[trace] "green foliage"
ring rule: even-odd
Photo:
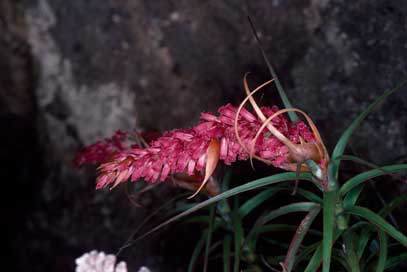
[[[339,139],[332,154],[332,159],[327,166],[326,173],[322,173],[317,163],[313,161],[305,161],[312,173],[304,173],[286,172],[255,180],[233,188],[229,189],[230,172],[225,177],[223,192],[200,203],[182,208],[181,212],[148,232],[139,239],[171,223],[200,210],[209,208],[209,215],[198,215],[190,218],[187,222],[206,226],[192,254],[188,271],[207,271],[211,271],[211,261],[221,259],[224,272],[257,271],[318,271],[322,268],[323,272],[343,270],[355,272],[362,271],[385,271],[407,261],[405,250],[407,246],[407,236],[385,219],[392,211],[407,200],[407,195],[398,196],[389,202],[378,212],[362,207],[360,197],[366,183],[371,182],[373,178],[386,175],[393,176],[400,171],[407,170],[407,164],[380,166],[369,163],[358,157],[343,154],[352,134],[369,113],[387,97],[400,88],[402,84],[395,88],[387,91],[373,102],[352,122]],[[368,166],[370,170],[360,173],[342,182],[338,182],[340,161],[346,160]],[[306,186],[297,189],[297,195],[288,198],[291,182],[296,180],[308,181],[315,186]],[[291,107],[290,103],[263,51],[262,51],[271,72],[276,81],[281,96],[286,106]],[[278,195],[284,196],[292,202],[277,207],[269,200]],[[255,194],[248,198],[243,193],[256,190]],[[233,209],[228,205],[232,199]],[[210,244],[221,245],[216,247]],[[262,212],[266,206],[267,211]]]

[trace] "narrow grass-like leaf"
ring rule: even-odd
[[[223,271],[226,272],[230,272],[230,267],[231,249],[231,237],[228,235],[227,234],[223,242]]]
[[[228,168],[225,173],[222,180],[220,187],[221,187],[221,191],[227,191],[229,188],[230,183],[232,176],[232,172],[231,168]]]
[[[323,252],[323,246],[322,242],[320,242],[318,247],[317,247],[304,272],[313,272],[317,271],[322,262]],[[343,231],[344,230],[339,230],[335,229],[334,233],[334,237],[333,242],[334,242],[342,235]]]
[[[344,249],[345,254],[345,258],[349,267],[351,272],[360,272],[359,263],[359,259],[357,255],[355,250],[354,239],[354,235],[351,231],[345,237],[345,251]]]
[[[219,201],[241,193],[249,191],[269,185],[276,184],[286,181],[291,181],[295,180],[296,176],[295,172],[289,172],[287,173],[283,173],[259,179],[242,185],[229,190],[209,199],[198,204],[192,208],[177,215],[160,224],[143,235],[136,240],[139,240],[171,223],[172,223],[198,210],[208,206]],[[312,177],[309,173],[301,173],[299,178],[303,180],[312,181],[310,182],[315,183]]]
[[[319,205],[315,203],[311,202],[297,202],[280,207],[268,213],[261,218],[260,221],[261,224],[264,224],[280,216],[295,212],[308,212],[317,207],[319,207]]]
[[[322,200],[319,196],[311,192],[311,191],[300,188],[297,188],[297,189],[296,193],[302,196],[308,200],[312,202],[319,203],[317,204],[322,204],[323,201]]]
[[[407,262],[407,252],[405,252],[397,256],[391,257],[387,259],[385,270],[386,268],[386,270],[394,267],[401,263],[406,262]]]
[[[253,22],[252,21],[250,17],[248,17],[249,22],[251,26],[253,34],[254,35],[257,42],[262,55],[265,61],[269,71],[276,84],[277,89],[279,93],[280,98],[281,98],[285,108],[288,109],[294,108],[293,107],[288,98],[279,80],[277,75],[272,66],[262,46],[260,40]],[[298,117],[295,112],[288,112],[289,117],[292,122],[296,122],[298,119]]]
[[[347,181],[341,186],[340,191],[339,190],[341,196],[343,196],[355,187],[356,187],[372,178],[388,174],[389,173],[393,173],[398,171],[407,170],[407,164],[396,164],[398,165],[394,165],[384,166],[379,169],[370,170],[357,175],[353,177]]]
[[[384,207],[379,211],[379,215],[383,217],[385,217],[389,214],[396,208],[400,206],[402,204],[407,201],[407,195],[406,193],[402,195],[396,197],[391,201]]]
[[[200,255],[201,254],[205,244],[207,235],[207,230],[205,230],[202,235],[202,236],[196,246],[191,257],[190,262],[188,268],[188,272],[193,272],[194,270],[194,268]]]
[[[284,264],[288,272],[290,272],[292,269],[294,265],[296,256],[299,248],[312,223],[319,212],[321,208],[319,207],[315,207],[307,214],[298,227],[295,233],[291,243],[285,259]]]
[[[265,231],[264,224],[280,216],[295,212],[308,212],[315,208],[320,206],[316,203],[310,202],[299,202],[297,203],[289,204],[276,209],[270,212],[259,218],[253,227],[248,234],[247,237],[248,242],[254,245],[256,241],[257,241],[255,237],[260,233]]]
[[[235,272],[239,272],[241,251],[244,234],[244,233],[241,220],[238,209],[239,206],[237,197],[235,197],[235,203],[232,217],[232,221],[234,234],[234,243],[235,247],[234,252],[234,267],[233,271]]]
[[[369,239],[369,236],[372,230],[372,226],[369,222],[363,221],[361,221],[356,223],[351,226],[345,231],[343,235],[344,237],[348,237],[352,234],[353,245],[355,249],[355,253],[357,258],[360,260]],[[361,229],[361,231],[360,235],[355,234],[357,233],[355,232]]]
[[[164,210],[171,206],[170,204],[174,203],[176,201],[186,197],[188,195],[186,194],[182,194],[180,195],[175,197],[167,201],[155,210],[140,223],[133,233],[129,236],[127,240],[119,249],[116,253],[115,255],[118,256],[120,255],[122,251],[129,247],[133,245],[133,244],[136,240],[135,239],[136,235],[140,232],[143,227],[147,225],[154,217]]]
[[[296,231],[298,228],[299,227],[295,225],[285,224],[266,224],[268,225],[264,225],[257,227],[254,229],[252,234],[255,235],[256,235],[269,232],[286,231]],[[311,229],[307,232],[310,234],[318,236],[322,236],[322,234],[320,231],[313,229]]]
[[[385,233],[383,231],[379,230],[378,232],[380,245],[379,256],[378,262],[376,268],[376,272],[383,272],[385,268],[387,259],[388,244],[387,243],[387,237]]]
[[[268,237],[262,237],[262,239],[261,240],[269,244],[280,247],[281,248],[288,250],[289,246],[289,244],[287,243],[281,242],[280,240],[272,239]]]
[[[347,193],[343,199],[343,205],[345,208],[348,207],[354,206],[358,200],[361,193],[364,187],[364,184],[360,184],[360,185],[353,188]]]
[[[387,90],[380,96],[376,99],[357,117],[345,131],[341,136],[336,145],[332,154],[332,159],[334,160],[343,154],[347,144],[351,136],[356,129],[365,118],[370,113],[375,109],[377,105],[390,95],[401,88],[407,81],[403,81],[394,88]],[[336,160],[338,161],[334,161],[334,168],[335,176],[337,177],[340,164],[340,160]]]
[[[197,215],[199,216],[194,216],[191,218],[187,218],[189,219],[185,220],[185,223],[197,223],[205,225],[203,226],[208,226],[210,223],[210,216],[204,215]],[[224,226],[224,222],[218,217],[215,217],[213,223],[214,228],[217,228],[223,225],[224,228],[226,228],[226,226]]]
[[[395,176],[392,172],[387,172],[386,170],[379,166],[375,164],[369,162],[358,157],[350,155],[344,155],[339,157],[342,160],[349,160],[366,166],[374,169],[383,171],[384,173],[389,175],[393,177],[395,180],[399,180],[399,178]],[[363,185],[362,188],[355,188],[351,190],[351,196],[349,197],[346,196],[344,200],[344,207],[355,204],[359,195],[363,188]],[[377,190],[375,185],[372,180],[369,180],[369,184],[373,189],[378,199],[382,204],[384,206],[386,206],[386,202],[383,197],[379,190]],[[389,217],[390,220],[393,225],[398,226],[398,225],[393,215],[390,212]]]
[[[277,187],[270,188],[266,190],[261,192],[255,196],[248,200],[240,207],[239,212],[240,216],[242,219],[257,207],[263,203],[268,199],[277,193],[282,190],[288,186],[282,187],[284,186],[275,186]]]
[[[297,271],[296,267],[303,261],[306,260],[310,260],[312,256],[312,253],[315,252],[315,251],[321,243],[320,242],[316,242],[316,243],[303,247],[301,247],[296,258],[296,260],[293,269],[295,271]]]
[[[322,262],[322,241],[318,247],[317,247],[304,272],[314,272],[318,269]]]
[[[332,259],[338,263],[342,265],[342,267],[346,269],[346,271],[353,271],[348,267],[348,263],[345,260],[345,258],[342,251],[341,251],[337,249],[333,249]],[[341,271],[343,270],[338,270]]]
[[[361,259],[368,243],[370,239],[370,237],[373,231],[373,230],[370,224],[369,226],[367,226],[362,229],[360,234],[357,240],[356,251],[356,253],[359,259]]]
[[[402,233],[395,228],[381,217],[369,209],[357,206],[355,206],[345,210],[350,213],[361,217],[365,219],[379,228],[385,232],[390,236],[401,243],[403,246],[407,247],[407,237]]]
[[[205,272],[207,271],[208,263],[209,253],[211,242],[212,236],[214,229],[214,223],[216,206],[214,205],[212,205],[209,217],[210,217],[209,221],[208,232],[206,240],[205,252],[204,259],[204,267],[203,272]]]
[[[368,167],[372,169],[376,169],[381,170],[386,174],[392,175],[392,172],[388,172],[384,169],[378,165],[375,164],[365,160],[359,157],[351,155],[344,155],[337,157],[336,160],[346,160],[350,161],[355,162]]]
[[[305,163],[311,171],[316,178],[320,180],[324,179],[323,178],[323,173],[320,167],[315,161],[311,160],[306,160]]]
[[[272,265],[278,266],[280,262],[282,262],[283,261],[285,256],[274,256],[276,255],[270,256],[265,256],[262,254],[260,255],[262,263],[271,271],[276,272],[280,272],[280,270],[279,269],[275,269]]]
[[[262,225],[254,227],[247,236],[245,242],[247,247],[255,249],[258,241],[258,237],[262,234],[272,232],[289,232],[296,231],[298,230],[298,226],[286,224],[269,224],[265,225]],[[323,235],[320,231],[313,229],[309,229],[307,234],[314,235],[320,237]],[[262,238],[265,239],[267,238]]]
[[[334,240],[333,237],[335,222],[335,207],[337,195],[337,191],[328,191],[324,193],[323,208],[323,238],[322,245],[323,267],[323,272],[329,272],[332,252],[332,248]]]

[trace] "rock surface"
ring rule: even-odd
[[[316,122],[330,149],[350,121],[376,97],[407,77],[407,3],[403,0],[364,0],[351,2],[342,0],[244,1],[124,1],[39,0],[23,1],[3,0],[0,5],[0,54],[0,118],[3,122],[2,138],[2,165],[8,172],[2,171],[3,180],[11,180],[6,186],[15,196],[13,201],[6,203],[13,210],[6,213],[11,222],[9,243],[14,247],[8,253],[19,260],[15,272],[31,266],[30,271],[72,271],[75,258],[92,249],[112,251],[120,247],[144,215],[142,210],[131,207],[123,191],[93,192],[93,172],[75,170],[70,161],[80,147],[112,134],[116,129],[158,131],[188,126],[197,121],[201,111],[213,110],[228,102],[236,104],[243,98],[242,79],[245,72],[251,71],[249,78],[252,86],[270,78],[246,20],[247,13],[255,21],[264,46],[294,105],[308,112]],[[403,88],[390,98],[360,128],[351,142],[351,151],[377,164],[407,159],[407,86]],[[174,261],[159,258],[159,237],[139,249],[135,247],[131,255],[134,266],[148,265],[155,271],[175,271],[186,260]],[[274,87],[267,90],[263,103],[280,103]],[[153,203],[159,203],[158,192],[148,196]],[[399,185],[399,191],[405,192],[407,186]],[[54,250],[58,250],[52,258],[48,255]]]

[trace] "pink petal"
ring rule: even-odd
[[[190,161],[189,159],[188,166],[188,175],[193,175],[195,170],[196,163],[195,161],[191,159]]]
[[[204,168],[207,156],[206,152],[205,154],[202,154],[199,158],[197,162],[196,168],[199,172],[200,171]]]
[[[244,108],[242,108],[240,112],[240,115],[248,121],[250,122],[254,122],[258,119],[255,116]]]
[[[201,113],[201,119],[203,119],[207,121],[219,122],[218,118],[217,117],[210,113]]]
[[[226,158],[228,150],[228,143],[226,138],[224,136],[221,140],[220,155],[220,159],[224,160]]]
[[[160,178],[161,181],[165,181],[169,174],[171,169],[170,170],[170,166],[168,164],[164,164]]]

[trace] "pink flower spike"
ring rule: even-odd
[[[228,165],[238,160],[247,160],[249,156],[246,149],[241,146],[235,135],[234,120],[238,109],[228,104],[218,109],[218,116],[208,113],[202,113],[200,123],[189,129],[176,129],[169,132],[151,142],[148,148],[135,147],[122,150],[117,139],[123,137],[121,133],[113,140],[107,142],[115,145],[114,153],[108,153],[112,156],[99,167],[100,174],[97,180],[97,188],[108,186],[115,186],[128,180],[135,181],[139,179],[143,179],[148,182],[165,181],[169,175],[185,173],[191,176],[205,169],[205,181],[209,179],[214,170],[219,159]],[[277,167],[287,162],[289,151],[286,146],[266,130],[260,132],[254,146],[253,155],[267,160]],[[306,142],[314,140],[314,136],[303,122],[292,123],[283,116],[279,115],[271,121],[274,127],[294,144],[300,144],[300,135]],[[261,120],[244,108],[240,112],[237,122],[237,129],[239,133],[241,142],[245,147],[251,147],[253,140],[262,124]],[[99,152],[103,153],[108,145],[104,142],[100,142],[95,145],[87,158],[93,158],[98,157]],[[262,107],[265,116],[270,116],[276,112],[278,108]],[[209,156],[209,151],[211,144],[213,149],[212,154],[217,154]]]

